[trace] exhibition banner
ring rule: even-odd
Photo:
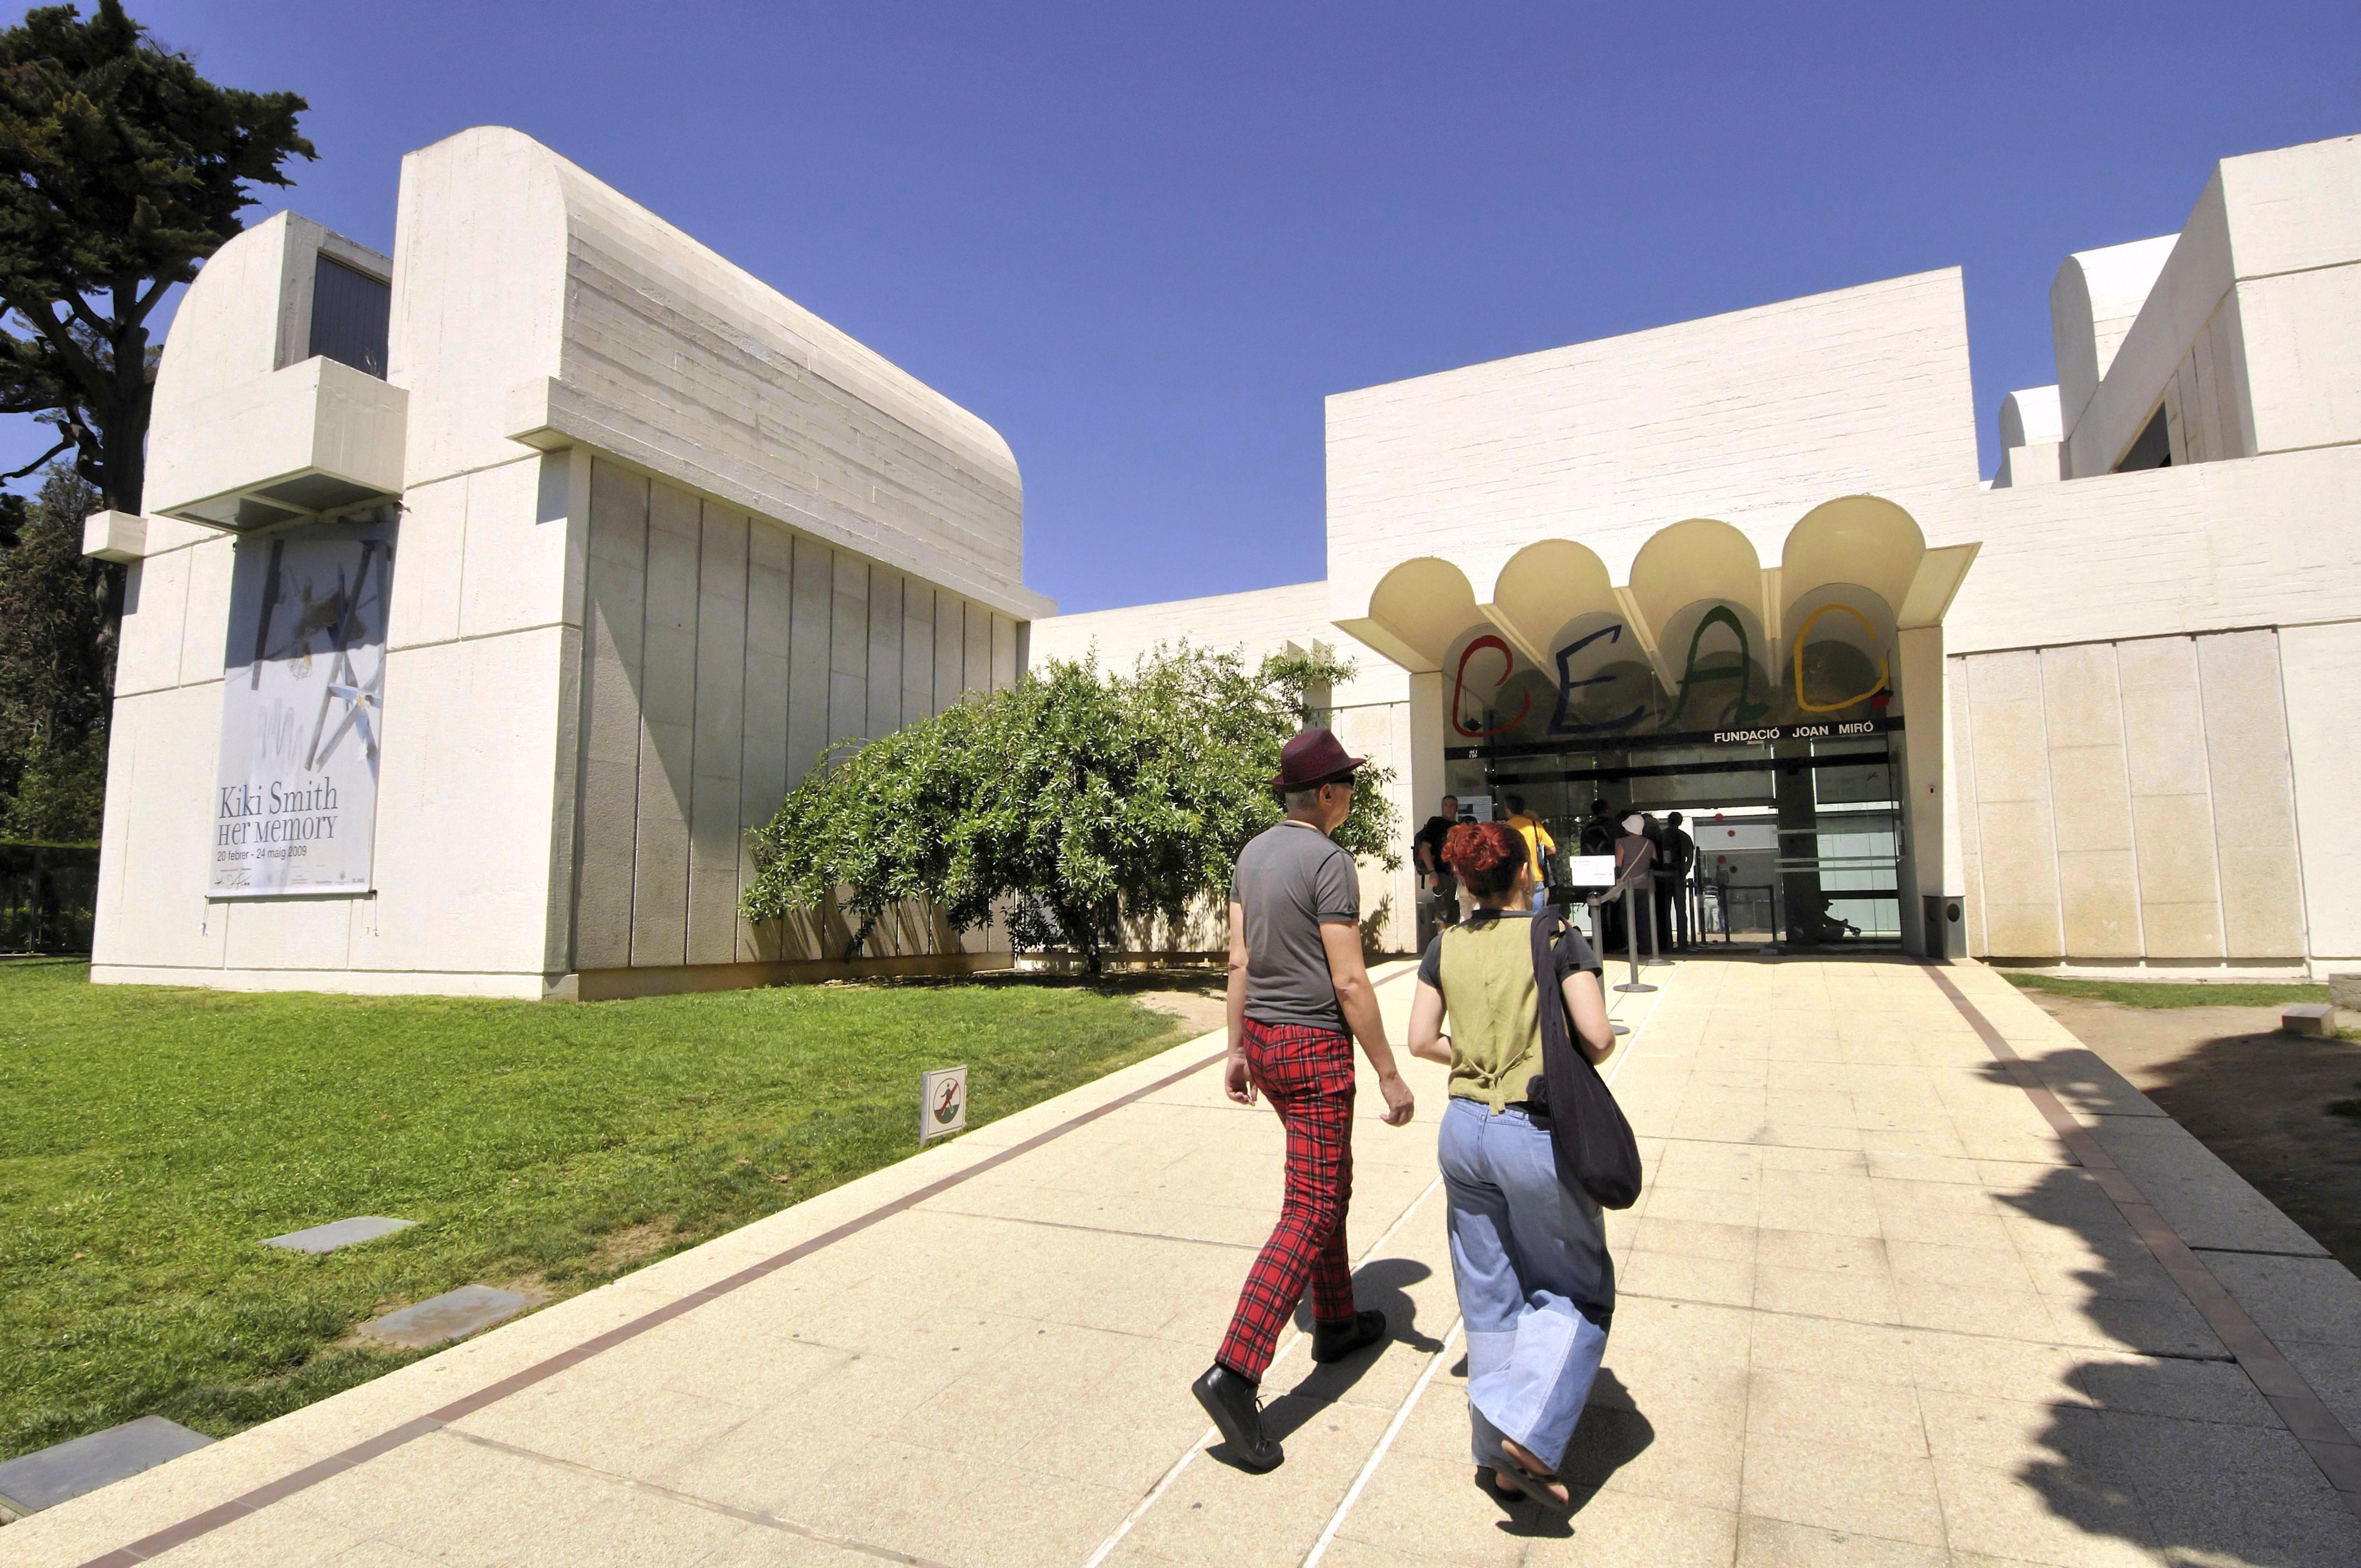
[[[367,893],[371,885],[374,817],[381,741],[385,645],[396,523],[389,514],[312,524],[236,542],[222,730],[213,821],[209,897]]]

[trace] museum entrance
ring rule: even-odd
[[[1446,781],[1467,816],[1507,816],[1511,795],[1545,823],[1559,848],[1550,865],[1553,897],[1578,910],[1594,887],[1580,883],[1569,862],[1579,854],[1610,852],[1621,817],[1643,812],[1659,847],[1675,812],[1695,844],[1690,866],[1672,889],[1665,945],[1684,927],[1692,943],[1736,951],[1899,951],[1902,943],[1901,891],[1905,839],[1899,716],[1575,743],[1500,739],[1445,750]]]

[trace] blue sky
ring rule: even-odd
[[[2003,393],[2052,380],[2046,291],[2065,252],[2177,230],[2219,157],[2361,130],[2361,6],[2351,5],[1686,5],[496,4],[133,0],[132,12],[223,82],[303,93],[320,158],[253,215],[287,204],[379,248],[390,248],[399,155],[471,124],[502,122],[531,133],[981,414],[1009,439],[1027,477],[1027,580],[1071,610],[1267,586],[1324,574],[1322,397],[1365,385],[1950,264],[1964,266],[1985,473]],[[39,433],[11,420],[0,450],[40,451]]]

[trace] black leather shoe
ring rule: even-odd
[[[1376,1308],[1358,1310],[1349,1322],[1334,1324],[1317,1323],[1314,1328],[1312,1354],[1314,1362],[1328,1363],[1343,1359],[1386,1337],[1388,1324],[1384,1313]]]
[[[1264,1474],[1277,1467],[1285,1458],[1280,1443],[1265,1436],[1257,1385],[1217,1363],[1191,1385],[1192,1393],[1221,1432],[1240,1467],[1253,1474]]]

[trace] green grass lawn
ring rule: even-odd
[[[917,1147],[917,1076],[923,1068],[971,1065],[972,1125],[988,1122],[1153,1053],[1175,1040],[1175,1022],[1103,987],[1014,980],[796,988],[586,1004],[276,995],[89,985],[80,961],[0,962],[0,1459],[151,1412],[220,1436],[376,1376],[416,1357],[340,1343],[372,1314],[473,1281],[567,1296],[909,1155]],[[418,1229],[316,1258],[258,1245],[261,1237],[364,1213],[418,1220]]]
[[[2300,1003],[2325,1003],[2331,999],[2329,987],[2323,984],[2253,982],[2202,982],[2099,981],[2002,970],[2004,978],[2021,989],[2147,1008],[2175,1008],[2202,1006],[2245,1006],[2273,1007]]]

